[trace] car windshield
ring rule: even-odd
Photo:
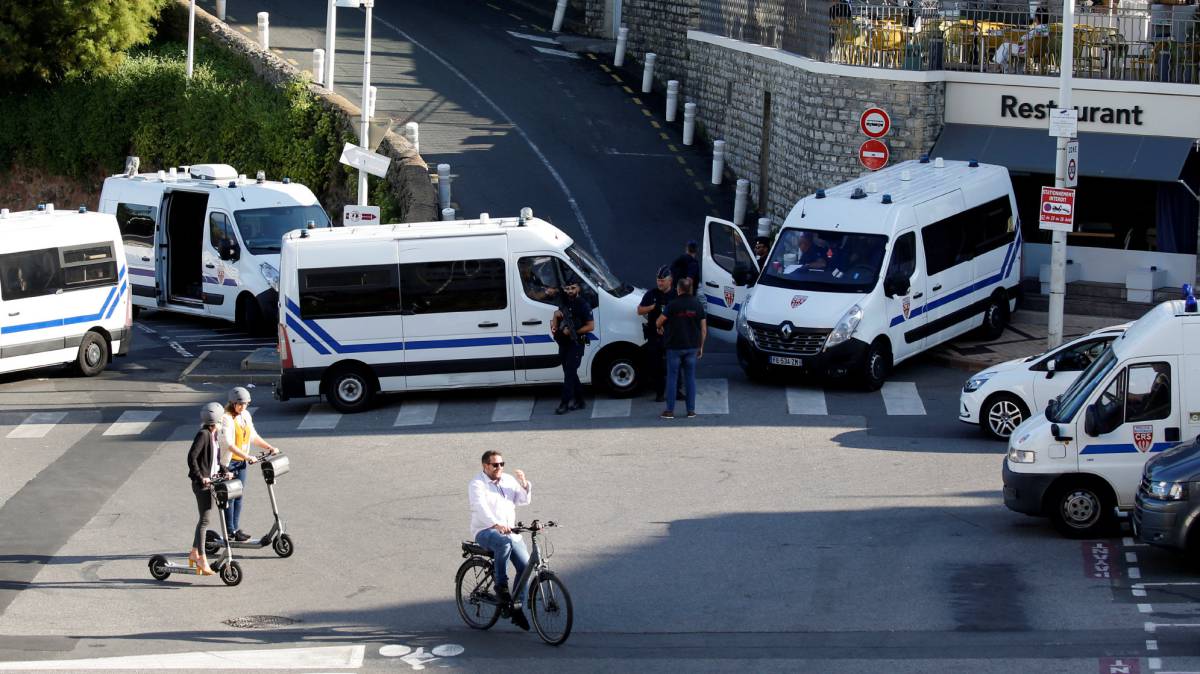
[[[1057,402],[1052,404],[1047,411],[1047,417],[1049,421],[1057,423],[1066,423],[1073,419],[1097,385],[1115,368],[1117,358],[1110,344],[1100,357],[1093,361],[1088,367],[1063,394],[1059,397]]]
[[[633,287],[623,283],[616,277],[609,272],[590,254],[576,245],[572,245],[565,250],[566,254],[573,264],[579,268],[594,285],[598,286],[615,297],[623,297],[633,291]]]
[[[887,237],[882,235],[860,234],[810,229],[787,228],[779,236],[758,282],[766,285],[799,290],[865,293],[875,288],[883,261]]]
[[[311,221],[316,228],[330,227],[329,217],[319,205],[303,206],[297,205],[241,210],[235,212],[236,223],[243,241],[249,252],[256,255],[278,253],[281,249],[283,235],[293,230],[306,228]]]

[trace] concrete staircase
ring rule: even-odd
[[[1163,301],[1181,298],[1180,288],[1169,287],[1157,289],[1154,294],[1155,303],[1130,302],[1126,300],[1126,289],[1124,284],[1079,281],[1067,283],[1064,312],[1068,314],[1099,316],[1133,320],[1139,318],[1154,306]],[[1024,293],[1023,301],[1020,307],[1036,311],[1048,311],[1049,297],[1041,294],[1038,279],[1023,279],[1021,286]]]

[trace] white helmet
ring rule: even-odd
[[[224,413],[224,408],[218,403],[214,402],[210,402],[202,409],[200,417],[202,425],[215,425],[220,423]]]
[[[229,391],[228,398],[228,403],[244,403],[248,405],[251,401],[251,396],[249,391],[245,388],[240,386],[234,388]]]

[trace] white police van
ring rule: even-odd
[[[137,158],[131,158],[126,172],[104,180],[99,210],[116,216],[125,245],[135,306],[231,320],[253,332],[269,331],[276,322],[279,252],[283,234],[293,229],[330,226],[329,218],[310,189],[286,178],[281,182],[267,181],[261,171],[255,180],[248,180],[231,166],[221,164],[199,165],[149,173],[137,173]]]
[[[705,224],[702,284],[708,308],[708,328],[716,337],[736,341],[739,364],[754,379],[773,371],[785,374],[805,372],[856,376],[870,389],[880,388],[893,365],[976,327],[998,336],[1015,307],[1021,264],[1021,236],[1008,169],[995,165],[925,159],[907,161],[802,199],[790,212],[773,245],[764,269],[759,270],[743,233],[734,224],[709,217]]]
[[[281,400],[322,394],[340,412],[356,412],[367,408],[376,392],[555,383],[563,381],[558,348],[549,331],[558,289],[570,278],[581,279],[582,295],[594,309],[595,328],[579,370],[581,381],[595,383],[611,395],[631,395],[641,381],[642,318],[635,311],[641,295],[615,278],[563,232],[524,209],[520,218],[382,225],[291,232],[284,237],[281,259],[279,345],[282,373],[277,395]]]
[[[1146,460],[1154,454],[1200,435],[1200,316],[1190,286],[1185,286],[1185,299],[1161,303],[1127,328],[1060,396],[1050,402],[1044,412],[1029,419],[1013,430],[1002,472],[1005,504],[1012,510],[1030,515],[1048,516],[1063,535],[1084,538],[1099,536],[1114,523],[1115,508],[1132,510]]]
[[[36,211],[9,213],[7,209],[0,211],[0,373],[72,363],[83,376],[95,376],[104,370],[114,355],[125,355],[130,348],[132,319],[127,271],[120,234],[112,216],[88,212],[82,207],[77,211],[56,211],[52,204],[44,204]]]

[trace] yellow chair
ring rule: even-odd
[[[975,47],[975,33],[972,26],[969,22],[959,21],[957,22],[950,22],[945,25],[943,36],[944,40],[944,63],[947,69],[962,69],[971,65]]]
[[[905,42],[905,32],[904,27],[890,21],[877,21],[872,25],[869,35],[869,54],[868,59],[870,65],[878,64],[883,67],[892,67],[899,68],[903,61]]]

